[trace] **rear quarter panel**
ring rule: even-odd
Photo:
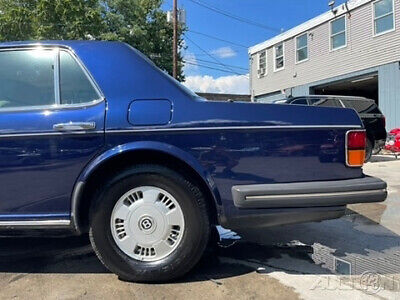
[[[345,166],[344,139],[346,129],[286,129],[252,130],[245,129],[243,130],[222,130],[193,132],[187,131],[182,132],[146,133],[108,133],[106,139],[109,145],[129,143],[133,141],[150,142],[157,142],[175,147],[180,149],[196,159],[204,170],[203,174],[208,174],[217,188],[218,192],[225,214],[235,214],[237,210],[233,205],[231,190],[232,186],[237,185],[272,183],[282,183],[308,181],[335,180],[354,178],[358,178],[362,176],[361,168],[349,168]]]
[[[178,148],[194,158],[209,176],[203,176],[205,181],[211,178],[210,185],[215,185],[219,193],[225,213],[237,213],[232,200],[231,189],[233,185],[267,183],[349,179],[363,177],[361,168],[349,168],[345,166],[344,139],[347,130],[361,127],[362,123],[355,111],[350,109],[250,103],[208,102],[192,95],[183,89],[180,85],[143,58],[140,54],[123,44],[99,44],[96,49],[86,46],[76,50],[105,94],[108,103],[106,121],[106,148],[111,149],[128,143],[141,142],[155,142]],[[135,126],[128,122],[128,113],[130,102],[137,100],[165,99],[171,102],[171,121],[161,126]],[[98,50],[95,58],[92,54],[93,50]]]

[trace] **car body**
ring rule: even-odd
[[[385,149],[394,153],[400,153],[400,128],[396,128],[392,130],[391,130],[388,135],[385,147]]]
[[[309,96],[303,96],[288,98],[279,104],[289,104],[306,105],[330,107],[334,107],[353,108],[359,115],[367,132],[367,151],[366,160],[369,160],[374,151],[379,152],[378,150],[384,147],[387,135],[385,127],[385,117],[379,109],[374,100],[362,97],[350,96],[328,95],[313,95]]]
[[[125,280],[146,281],[170,280],[186,273],[198,261],[207,243],[212,226],[219,224],[227,228],[260,227],[337,218],[343,215],[347,203],[383,201],[386,197],[386,183],[376,178],[365,176],[360,165],[349,165],[349,136],[355,136],[359,149],[366,140],[362,122],[352,109],[245,103],[209,102],[195,95],[159,69],[140,52],[123,43],[92,41],[44,41],[0,44],[0,181],[0,228],[4,234],[84,234],[89,231],[93,247],[103,263]]]

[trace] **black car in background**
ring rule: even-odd
[[[366,161],[370,159],[371,155],[377,153],[385,144],[387,133],[385,127],[385,117],[379,109],[374,100],[362,97],[348,96],[337,96],[315,95],[307,96],[292,97],[288,99],[276,101],[275,103],[280,104],[308,105],[312,106],[335,107],[352,108],[356,110],[363,123],[367,133],[367,138]]]

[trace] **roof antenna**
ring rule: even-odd
[[[333,14],[336,15],[337,11],[338,10],[334,8],[335,6],[335,0],[333,0],[328,3],[328,4]]]

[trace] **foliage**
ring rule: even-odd
[[[4,41],[25,40],[68,39],[85,39],[116,40],[126,42],[141,51],[152,59],[160,67],[172,75],[172,25],[167,22],[166,13],[161,10],[162,0],[0,0],[0,40]],[[179,79],[184,80],[182,69],[182,57],[179,57]],[[183,41],[180,37],[179,42],[180,49],[183,47]],[[183,32],[184,28],[180,28],[179,37]]]

